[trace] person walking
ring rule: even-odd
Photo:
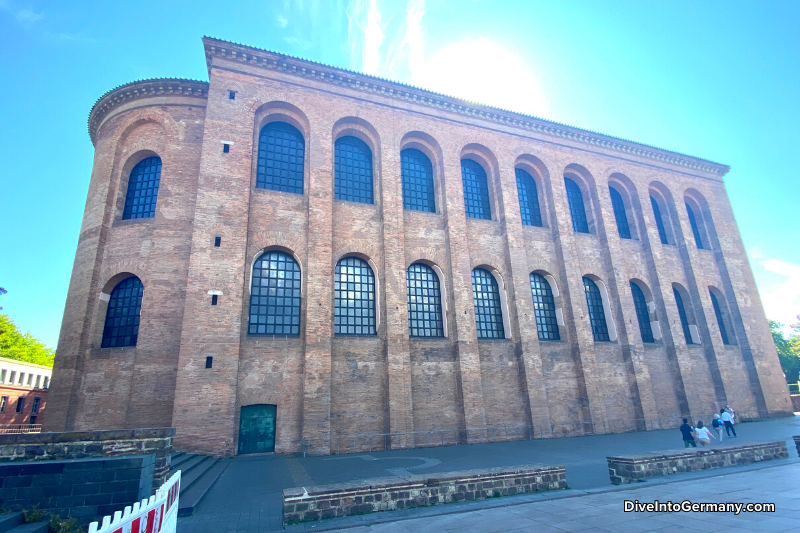
[[[710,438],[715,438],[711,433],[708,428],[705,427],[703,421],[698,421],[695,430],[696,435],[698,440],[702,446],[710,446]]]
[[[718,435],[720,444],[724,443],[723,442],[723,429],[724,425],[720,418],[720,414],[715,414],[712,422],[712,426],[715,431]]]
[[[726,405],[726,410],[730,413],[731,417],[731,425],[735,427],[736,421],[736,413],[734,409],[729,406],[731,405]]]
[[[681,432],[684,443],[685,448],[693,447],[697,447],[694,437],[694,428],[688,424],[688,419],[683,418],[683,423],[679,428]]]
[[[736,438],[737,436],[735,429],[731,421],[731,415],[724,407],[721,411],[721,420],[723,421],[727,436],[731,436],[731,430],[733,433],[733,437]]]

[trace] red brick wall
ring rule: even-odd
[[[0,426],[23,424],[29,424],[31,416],[36,416],[36,424],[43,424],[45,407],[47,401],[48,389],[34,389],[4,385],[0,385],[0,397],[6,397],[4,409],[0,400],[0,408],[3,408],[0,414]],[[17,404],[19,397],[25,397],[21,414],[16,412]],[[37,413],[32,412],[34,402],[36,397],[40,398]]]
[[[122,89],[101,100],[92,115],[96,155],[52,385],[59,404],[47,425],[54,429],[175,425],[175,447],[220,454],[236,453],[240,406],[261,403],[277,404],[276,451],[295,451],[304,440],[326,453],[331,437],[394,433],[393,447],[410,445],[409,432],[532,424],[537,436],[658,428],[671,423],[661,418],[710,413],[729,402],[745,417],[779,416],[792,412],[788,395],[718,165],[636,145],[615,149],[615,141],[589,142],[541,121],[528,128],[525,117],[496,118],[503,113],[435,97],[395,85],[218,41],[206,40],[210,84],[188,89],[144,92],[112,107],[107,103],[132,93]],[[261,252],[274,247],[292,253],[302,268],[302,324],[299,338],[247,337],[246,330],[251,265]],[[337,260],[350,254],[369,260],[378,281],[380,324],[375,338],[333,337],[333,270]],[[302,196],[255,188],[255,159],[259,127],[274,119],[296,125],[306,138],[305,190]],[[447,340],[408,339],[405,270],[414,261],[425,261],[441,270],[448,329]],[[145,285],[139,346],[125,349],[98,349],[104,307],[97,300],[122,271],[138,275]],[[344,202],[333,199],[333,144],[342,135],[357,135],[373,148],[375,205]],[[165,162],[155,218],[128,223],[116,222],[133,156],[150,150]],[[478,341],[474,321],[470,272],[479,265],[496,271],[507,292],[508,340]],[[399,152],[408,146],[426,151],[434,165],[437,213],[403,211]],[[561,342],[538,341],[528,278],[532,270],[550,275],[555,284],[564,321]],[[479,161],[488,172],[493,220],[476,220],[465,217],[460,165],[463,156]],[[618,338],[608,343],[593,342],[582,281],[583,275],[595,276],[607,290]],[[663,336],[655,345],[642,344],[629,284],[634,277],[648,286]],[[545,227],[521,226],[514,170],[520,164],[536,178]],[[584,193],[592,234],[575,234],[572,229],[563,178],[565,171],[575,175]],[[611,181],[626,192],[634,240],[619,239],[608,190]],[[699,332],[700,344],[686,345],[672,292],[674,282],[687,290],[686,305]],[[696,250],[684,204],[685,194],[699,200],[710,250]],[[723,346],[707,287],[718,288],[729,310],[731,346]],[[651,188],[666,198],[664,217],[674,244],[661,245],[650,205]],[[218,305],[211,307],[208,290],[222,291]],[[232,143],[230,153],[222,153],[222,141]],[[207,356],[213,356],[213,369],[203,367]],[[214,236],[222,236],[222,247],[213,247]],[[470,440],[487,437],[477,430]]]

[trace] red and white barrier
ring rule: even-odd
[[[168,481],[163,484],[149,500],[145,499],[130,506],[126,506],[123,511],[116,511],[113,517],[105,516],[102,521],[102,525],[98,527],[98,522],[93,522],[89,525],[88,533],[176,533],[177,525],[177,517],[180,487],[181,472],[177,471]]]

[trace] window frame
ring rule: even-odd
[[[144,285],[140,278],[136,276],[127,276],[116,283],[108,295],[108,300],[105,307],[105,313],[101,335],[101,341],[100,346],[102,349],[111,348],[135,348],[138,341],[139,330],[141,323],[141,315],[144,299],[143,300]],[[135,324],[131,326],[135,332],[130,335],[124,335],[121,337],[136,337],[131,343],[110,346],[106,344],[106,339],[119,338],[119,335],[106,335],[107,329],[114,326],[109,326],[109,313],[111,309],[111,304],[115,297],[115,292],[120,288],[122,284],[130,281],[134,280],[138,281],[140,293],[138,297],[138,305],[132,306],[136,308],[133,315]]]
[[[255,163],[255,179],[254,188],[262,190],[294,194],[304,195],[306,190],[306,158],[307,154],[306,145],[307,142],[303,131],[294,124],[288,121],[283,117],[279,116],[272,120],[264,123],[258,131],[256,138]],[[302,153],[300,160],[299,193],[297,190],[297,183],[292,187],[287,185],[286,188],[290,188],[295,190],[283,190],[280,185],[276,186],[267,186],[266,175],[263,178],[263,183],[259,184],[262,179],[262,137],[271,129],[278,130],[282,130],[286,133],[296,133],[299,137]],[[265,163],[269,160],[266,155],[269,153],[268,147],[265,140],[263,148],[266,152],[263,158]],[[297,161],[285,163],[297,166]],[[296,176],[292,178],[296,183],[298,180]],[[264,167],[264,175],[269,167]],[[285,157],[282,153],[278,156]]]
[[[531,296],[537,330],[537,336],[540,341],[556,342],[562,340],[560,330],[564,319],[560,317],[560,308],[556,303],[556,299],[558,295],[558,290],[553,288],[553,284],[547,279],[549,275],[534,271],[529,274],[529,281],[531,289]],[[541,306],[547,306],[549,298],[552,309],[552,316],[546,316],[547,309],[540,313]],[[539,283],[544,282],[544,287],[539,288],[534,286],[534,282]],[[546,330],[546,335],[550,335],[550,331],[554,332],[554,336],[547,336],[543,337],[543,329]],[[542,290],[546,294],[535,294],[536,290]],[[535,275],[542,279],[540,281],[535,279]],[[540,303],[537,298],[542,299]]]
[[[527,169],[517,166],[515,169],[515,179],[517,186],[518,200],[522,225],[534,227],[544,227],[544,216],[542,212],[542,204],[539,192],[540,188],[535,177]],[[530,181],[533,187],[533,194],[528,191],[524,191],[527,199],[527,204],[524,208],[522,186],[525,181]],[[530,211],[527,217],[531,220],[527,223],[525,210]],[[521,172],[524,176],[519,176]]]
[[[563,178],[568,205],[571,223],[572,223],[573,233],[587,234],[592,235],[590,219],[589,216],[590,208],[587,204],[584,192],[588,192],[583,189],[578,183],[582,179],[574,174],[565,173]],[[581,216],[583,220],[576,220],[576,214]],[[576,197],[575,194],[579,194],[580,203]],[[585,229],[581,223],[585,224]],[[577,211],[580,206],[580,212]]]
[[[469,157],[463,156],[460,161],[462,190],[464,211],[467,219],[494,221],[495,210],[493,206],[491,190],[489,182],[489,175],[484,164],[477,160]],[[477,182],[475,186],[476,191],[472,192],[468,192],[465,177],[465,162],[467,167],[474,166],[481,170],[484,175],[474,174]],[[485,186],[485,201],[482,199],[477,200],[482,204],[480,207],[481,211],[480,216],[475,216],[478,214],[476,206],[472,205],[473,199],[468,200],[468,195],[482,194],[484,184]],[[482,177],[485,182],[480,182]],[[486,208],[486,212],[482,211]]]
[[[609,320],[606,311],[609,306],[596,280],[584,275],[583,280],[584,291],[589,319],[594,342],[611,342],[616,339],[612,339],[612,333]],[[595,312],[601,312],[603,316],[596,316],[593,312],[593,308]]]
[[[359,137],[350,133],[346,133],[336,138],[334,142],[333,158],[334,160],[333,171],[334,175],[333,184],[334,199],[359,204],[372,205],[376,204],[376,196],[375,184],[376,176],[374,151],[370,145]],[[369,191],[369,202],[360,200],[347,189],[346,191],[344,184],[340,185],[340,180],[344,180],[358,183],[358,181],[347,177],[340,177],[340,172],[343,172],[340,166],[339,146],[348,146],[366,148],[369,159],[369,164],[363,167],[369,169],[370,186]],[[358,190],[367,191],[366,187]],[[367,196],[359,196],[365,198]]]
[[[120,221],[126,221],[143,220],[155,218],[157,209],[158,195],[164,171],[164,165],[163,160],[159,155],[152,153],[148,153],[139,159],[126,173],[124,184],[125,191],[121,198]],[[149,180],[156,183],[151,189],[155,192],[145,196],[152,199],[152,202],[147,202],[151,207],[147,215],[137,216],[126,216],[126,214],[130,215],[129,207],[133,208],[133,203],[136,191],[133,191],[134,196],[130,197],[131,191],[131,179],[137,169],[148,161],[158,159],[158,170],[152,173],[158,176]],[[139,182],[139,177],[142,173],[140,171],[134,184],[136,186]]]
[[[616,225],[620,239],[624,239],[633,240],[633,236],[634,232],[631,227],[631,223],[627,215],[627,209],[623,194],[614,184],[609,183],[609,194],[612,205],[612,209],[615,219]]]
[[[653,330],[649,307],[646,296],[643,289],[634,281],[630,279],[630,284],[634,308],[639,326],[641,339],[644,344],[654,344],[656,341],[656,336]]]
[[[278,338],[285,337],[293,338],[301,335],[303,331],[303,317],[304,313],[303,304],[303,270],[300,262],[294,254],[285,250],[273,248],[264,250],[256,256],[251,265],[250,272],[249,292],[247,302],[247,320],[245,328],[247,337],[274,337]],[[254,293],[253,289],[256,278],[256,270],[263,271],[265,270],[256,266],[266,256],[271,254],[289,259],[292,261],[277,261],[278,263],[293,264],[295,269],[290,272],[298,274],[291,279],[296,280],[297,288],[293,287],[289,290],[299,290],[296,316],[291,313],[290,317],[297,316],[297,333],[285,333],[251,332],[251,325]],[[276,320],[279,315],[272,315],[267,313],[263,315],[267,321],[271,315]],[[287,308],[296,309],[292,304],[279,306],[285,309]],[[276,302],[273,307],[277,307],[277,294],[275,294]],[[265,329],[270,325],[264,322]],[[269,302],[264,307],[270,308]],[[254,316],[261,317],[260,312]],[[286,271],[276,270],[276,272],[288,272]],[[275,289],[286,288],[276,286]],[[285,318],[285,313],[279,316]],[[257,328],[261,323],[255,323]],[[258,279],[265,279],[262,275]],[[269,275],[266,279],[273,279]],[[295,295],[288,298],[295,299]],[[258,298],[265,297],[259,294]],[[295,325],[290,323],[290,328]],[[268,294],[265,298],[271,298]],[[259,301],[258,307],[262,307]],[[274,322],[272,326],[278,326]],[[283,280],[287,279],[284,274]],[[285,327],[286,323],[280,326]],[[269,268],[268,272],[273,269]],[[284,294],[283,298],[287,298]]]
[[[408,320],[409,337],[416,339],[441,339],[446,338],[446,324],[445,309],[441,278],[435,268],[425,263],[417,261],[411,264],[406,270],[407,292]],[[409,276],[413,267],[421,267],[434,278],[435,286],[427,290],[434,290],[438,293],[433,298],[438,300],[439,328],[434,328],[442,333],[438,335],[415,335],[411,333],[415,330],[427,330],[433,328],[417,327],[412,326],[412,318],[411,301],[412,293],[411,280]],[[424,297],[423,295],[415,294],[415,297]],[[426,310],[421,313],[429,313],[432,311]],[[437,302],[428,305],[437,305]],[[415,310],[413,313],[420,312]],[[434,309],[433,313],[437,313]],[[421,305],[427,305],[423,303]]]
[[[488,340],[503,340],[508,339],[510,334],[507,316],[507,303],[505,306],[502,298],[504,290],[500,281],[493,271],[484,266],[477,266],[471,270],[471,282],[473,297],[473,304],[477,337],[479,341]],[[496,300],[493,298],[478,298],[476,289],[475,276],[476,272],[479,272],[479,276],[483,279],[490,279],[488,286],[497,290],[496,295]],[[481,336],[481,331],[487,329],[480,327],[479,323],[491,323],[484,320],[479,320],[479,314],[482,318],[484,315],[489,316],[499,317],[499,327],[495,322],[491,322],[492,326],[490,330],[497,334],[490,336]],[[489,315],[478,312],[478,306],[476,302],[479,300],[491,300],[489,309],[494,311],[494,308],[491,304],[496,301],[496,307],[497,313],[493,312]],[[480,273],[485,271],[486,275]]]
[[[333,337],[363,337],[368,338],[377,337],[380,324],[380,300],[379,281],[371,261],[355,255],[346,255],[338,260],[334,268],[334,273],[333,280],[334,284],[333,299]],[[336,290],[336,285],[342,283],[338,278],[339,274],[337,271],[342,263],[350,259],[358,261],[364,264],[358,268],[366,268],[372,280],[373,289],[372,294],[372,316],[366,318],[374,318],[374,325],[372,325],[372,331],[367,333],[357,333],[353,332],[337,333],[336,329],[342,326],[336,324],[337,318],[340,318],[339,311],[342,308],[336,304],[337,299],[336,295],[341,289]],[[357,327],[364,327],[366,326],[360,325]],[[356,274],[360,276],[364,274]],[[368,297],[366,301],[370,301]],[[363,305],[360,309],[364,309]],[[370,326],[368,323],[366,327]]]
[[[404,210],[435,214],[438,213],[437,209],[439,204],[437,196],[436,179],[433,162],[429,155],[424,151],[419,148],[412,145],[403,147],[400,152],[401,185]],[[407,193],[412,184],[407,181],[406,169],[407,171],[406,158],[419,158],[420,155],[427,162],[429,173],[430,181],[428,195],[428,202],[430,202],[432,209],[421,209],[417,207],[410,206],[411,202],[407,201]],[[420,180],[420,176],[407,176],[411,179]],[[427,184],[421,184],[423,187]]]

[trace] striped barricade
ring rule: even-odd
[[[98,522],[93,522],[89,525],[88,533],[176,533],[178,505],[180,488],[181,472],[179,470],[157,490],[156,494],[131,506],[126,506],[123,511],[116,511],[113,517],[105,516],[102,521],[102,525],[98,526]]]

